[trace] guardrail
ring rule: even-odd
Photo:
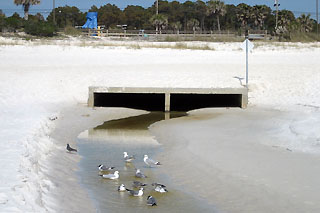
[[[138,36],[143,37],[156,36],[161,37],[165,36],[186,37],[235,37],[239,36],[238,32],[230,31],[220,31],[222,32],[216,31],[176,31],[170,30],[158,31],[158,32],[154,30],[120,30],[112,29],[114,30],[102,29],[78,29],[80,30],[82,35],[89,36],[113,37],[136,37]],[[265,31],[257,31],[257,33],[253,33],[249,35],[249,39],[251,38],[252,40],[257,39],[265,39],[269,36],[271,36]]]

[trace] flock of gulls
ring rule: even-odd
[[[118,191],[121,192],[128,192],[129,196],[139,197],[143,196],[144,192],[144,188],[142,187],[146,187],[148,184],[140,182],[141,181],[133,181],[132,186],[134,188],[139,189],[137,190],[125,188],[127,187],[123,184],[122,184],[118,187]],[[119,171],[115,170],[115,167],[112,166],[110,167],[100,164],[99,166],[98,164],[99,175],[103,178],[112,180],[119,179],[120,175]],[[161,165],[160,162],[154,160],[148,157],[148,155],[144,155],[143,161],[148,167],[157,166]],[[158,183],[153,183],[151,184],[154,188],[154,192],[155,191],[159,193],[164,193],[168,192],[165,185]],[[135,156],[129,156],[127,152],[123,152],[123,158],[126,163],[130,163],[135,160]],[[153,196],[149,195],[147,198],[147,205],[152,206],[156,206],[157,204],[156,200]],[[135,176],[137,178],[147,178],[140,169],[136,169]],[[77,152],[77,150],[73,148],[72,149],[68,143],[66,148],[68,152]]]

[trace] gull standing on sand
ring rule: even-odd
[[[99,165],[98,166],[99,171],[103,172],[112,170],[116,167],[108,167],[104,165],[101,164]]]
[[[134,160],[136,158],[132,155],[133,156],[129,156],[127,152],[123,152],[124,156],[124,160],[127,162],[130,162]]]
[[[160,162],[154,160],[148,157],[148,155],[144,155],[144,159],[143,159],[146,164],[151,167],[151,165],[161,165]]]
[[[161,193],[165,193],[168,192],[166,188],[165,189],[166,186],[162,184],[158,183],[152,183],[152,186],[155,186],[155,189],[154,190]]]
[[[125,185],[123,184],[122,184],[118,187],[118,191],[121,192],[126,191]]]
[[[114,174],[109,174],[99,175],[106,179],[111,179],[112,180],[120,178],[119,177],[119,171],[115,171]]]
[[[66,148],[68,152],[73,152],[71,151],[77,152],[77,149],[72,148],[68,143]]]
[[[150,195],[147,197],[147,205],[154,206],[158,205],[157,204],[155,198]]]
[[[137,169],[136,172],[135,176],[139,178],[147,178],[147,176],[143,174],[140,170],[141,169]]]
[[[130,195],[135,196],[142,196],[143,194],[143,188],[141,188],[137,191],[131,190],[130,189],[126,189],[129,193]]]

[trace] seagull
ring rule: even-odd
[[[155,189],[154,190],[161,193],[165,193],[168,192],[166,188],[165,189],[166,186],[162,184],[158,183],[152,183],[152,186],[155,186]]]
[[[150,185],[157,187],[157,186],[166,187],[165,185],[158,183],[153,183]]]
[[[73,152],[71,151],[77,152],[77,149],[71,148],[69,144],[68,143],[66,148],[68,152]]]
[[[141,169],[137,169],[135,176],[139,178],[146,178],[148,177],[144,175],[140,170]]]
[[[136,158],[133,156],[128,156],[127,152],[123,152],[124,156],[124,160],[127,162],[130,162],[134,160]]]
[[[147,205],[154,206],[158,205],[157,204],[155,198],[150,195],[147,197]]]
[[[123,184],[122,184],[118,187],[118,191],[121,192],[126,191],[125,185]]]
[[[105,167],[107,166],[100,164],[102,165],[98,165],[99,171],[101,171],[101,172],[113,170],[115,167]]]
[[[143,188],[141,188],[137,191],[131,190],[130,189],[126,189],[129,193],[130,195],[135,196],[142,196],[143,194]]]
[[[156,186],[155,189],[155,191],[162,193],[164,193],[168,192],[167,189],[163,188],[165,187],[160,186]]]
[[[143,159],[145,163],[149,166],[154,165],[161,165],[160,162],[154,160],[149,158],[148,155],[144,155],[144,159]]]
[[[147,184],[137,181],[133,181],[132,187],[133,185],[134,188],[138,188],[143,186],[147,186]]]
[[[109,174],[99,175],[106,179],[113,179],[111,180],[115,179],[118,179],[119,177],[119,171],[115,171],[114,174]]]

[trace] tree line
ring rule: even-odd
[[[310,15],[303,14],[297,19],[292,12],[288,10],[279,10],[277,28],[276,28],[276,11],[265,5],[259,5],[251,6],[244,3],[236,5],[230,4],[226,4],[221,0],[212,0],[205,2],[200,0],[194,1],[186,1],[183,3],[176,1],[169,2],[164,0],[158,0],[158,14],[156,14],[156,2],[151,6],[147,8],[131,5],[122,10],[113,4],[106,4],[100,7],[93,5],[88,12],[98,12],[98,25],[103,26],[107,29],[113,29],[120,25],[127,25],[127,30],[138,30],[142,29],[147,30],[171,30],[178,33],[182,31],[192,31],[200,33],[210,31],[220,32],[223,31],[244,32],[244,30],[266,30],[269,32],[277,34],[289,34],[292,32],[315,32],[317,28],[317,22],[310,17]],[[40,13],[35,16],[41,21],[46,22],[60,28],[64,28],[67,26],[82,26],[86,20],[86,12],[82,12],[76,7],[65,6],[56,8],[49,15],[45,21]],[[31,5],[40,3],[40,0],[13,0],[15,4],[22,5],[25,13],[24,19],[28,20],[28,11]],[[0,21],[0,27],[4,25],[3,19],[8,19],[2,13]],[[17,18],[17,14],[12,15]]]

